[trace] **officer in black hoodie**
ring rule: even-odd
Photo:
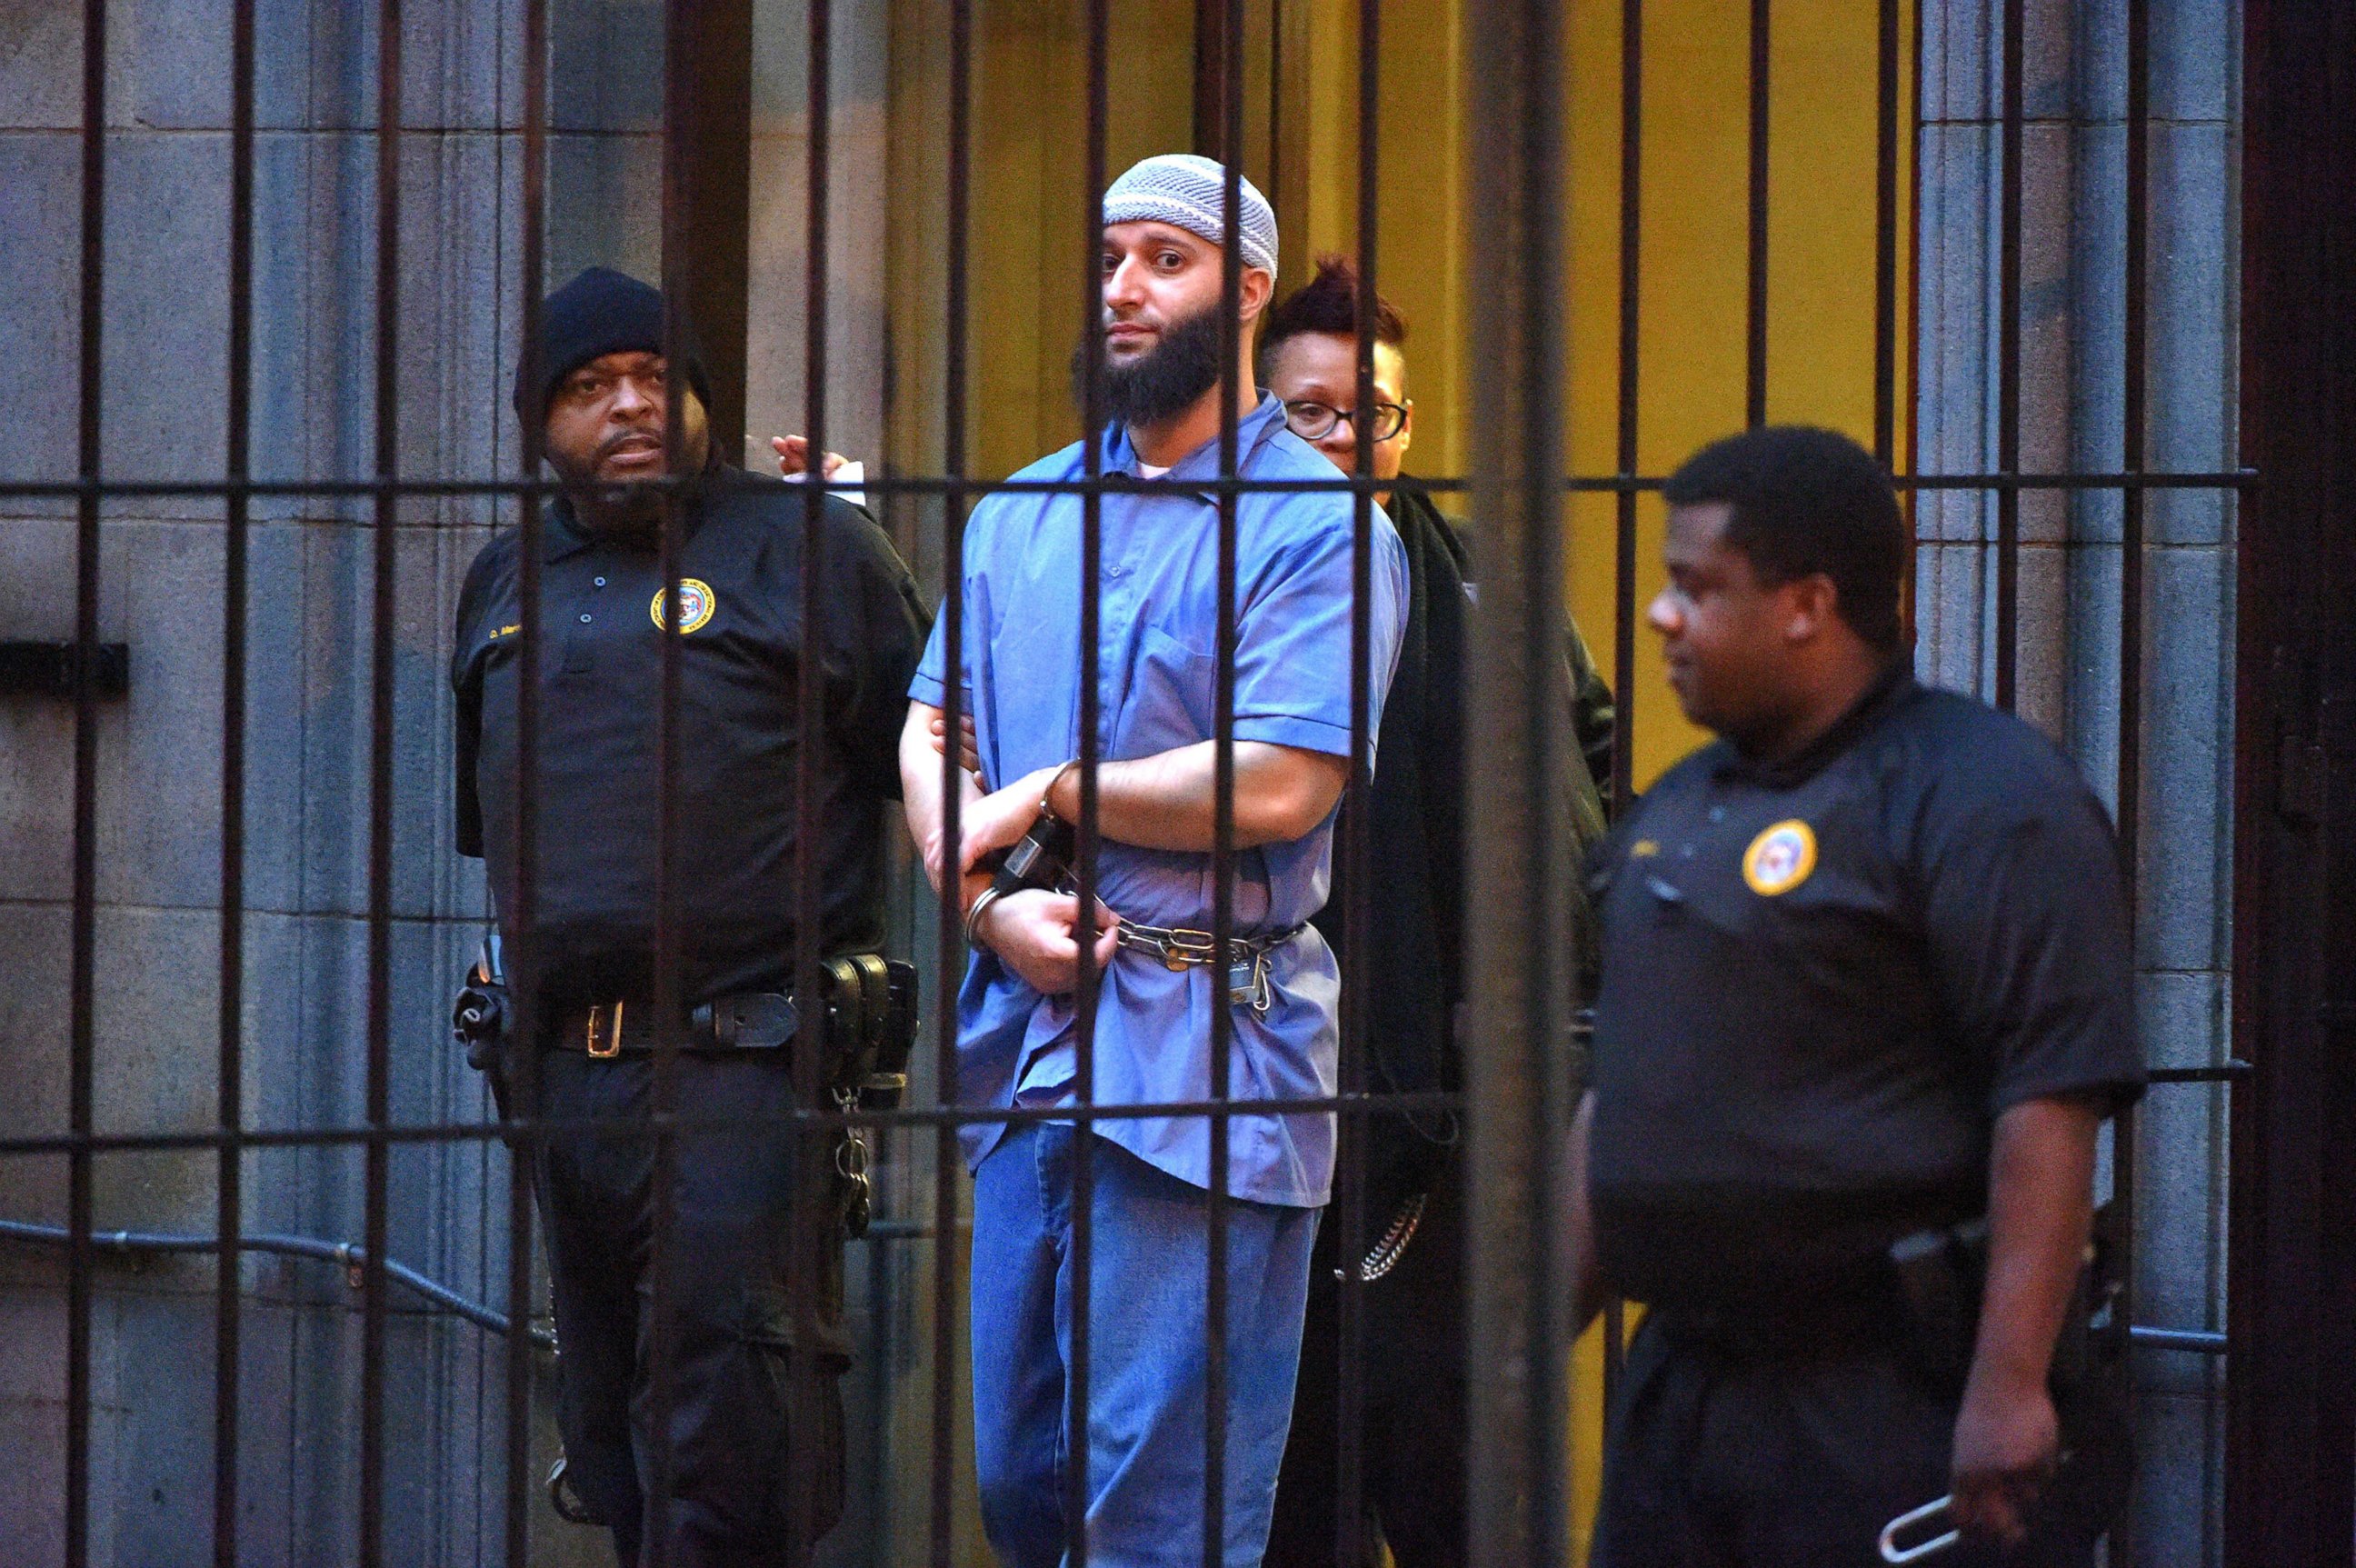
[[[1264,332],[1260,381],[1286,404],[1289,424],[1346,472],[1356,472],[1358,438],[1371,437],[1378,496],[1407,549],[1410,577],[1408,623],[1377,743],[1381,764],[1370,789],[1368,921],[1360,959],[1376,981],[1366,1021],[1369,1088],[1379,1093],[1459,1088],[1462,1080],[1451,1024],[1461,992],[1465,798],[1462,712],[1468,618],[1477,598],[1462,528],[1399,471],[1413,434],[1401,316],[1388,301],[1376,302],[1373,407],[1357,406],[1356,270],[1345,258],[1320,257],[1316,276],[1270,314]],[[1365,1339],[1359,1375],[1365,1541],[1386,1541],[1398,1568],[1426,1568],[1464,1562],[1464,1402],[1461,1127],[1452,1114],[1372,1116],[1366,1122],[1367,1253],[1354,1261],[1364,1278]],[[1332,1568],[1337,1513],[1339,1218],[1330,1214],[1318,1241],[1293,1418],[1266,1562],[1273,1568]],[[1612,778],[1612,697],[1574,628],[1567,640],[1564,685],[1583,767],[1564,781],[1569,819],[1582,844],[1601,835],[1602,799]],[[1337,851],[1332,895],[1315,922],[1342,953],[1350,866]]]
[[[484,858],[508,952],[534,951],[530,1037],[505,1041],[502,1104],[528,1088],[554,1130],[531,1147],[562,1348],[561,1420],[572,1487],[589,1516],[611,1528],[620,1560],[784,1568],[802,1561],[841,1511],[842,1430],[836,1380],[849,1356],[840,1316],[840,1230],[795,1222],[834,1196],[809,1190],[830,1164],[796,1137],[794,1049],[826,1005],[795,993],[798,844],[808,832],[819,879],[819,950],[854,976],[879,972],[883,921],[884,802],[894,796],[905,691],[928,628],[907,571],[872,519],[830,496],[818,521],[818,624],[801,620],[808,492],[720,463],[706,426],[706,375],[693,350],[665,360],[662,296],[644,282],[591,268],[547,299],[539,375],[517,374],[518,417],[541,430],[562,492],[543,521],[538,624],[537,864],[529,934],[517,927],[522,533],[496,533],[468,570],[455,623],[457,847]],[[677,806],[668,878],[679,955],[677,1015],[659,1018],[657,987],[659,714],[664,635],[677,626],[677,722],[670,733]],[[682,1120],[669,1182],[658,1175],[656,1049],[666,1035],[679,1049],[666,1087]],[[675,603],[663,591],[660,478],[680,477]],[[819,748],[817,808],[806,823],[797,810],[798,757]],[[817,661],[820,710],[801,711],[799,671]],[[666,452],[671,401],[680,403],[676,449]]]

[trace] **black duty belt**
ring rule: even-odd
[[[679,1033],[679,1048],[695,1053],[776,1049],[791,1042],[798,1030],[799,1015],[792,996],[780,993],[753,992],[726,995],[691,1009]],[[601,1059],[656,1050],[659,1036],[658,1011],[650,1002],[622,1000],[568,1010],[547,1043]]]

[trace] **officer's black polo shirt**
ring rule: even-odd
[[[1869,1262],[1900,1235],[1984,1213],[1993,1119],[2009,1106],[2038,1097],[2091,1094],[2115,1107],[2138,1093],[2143,1077],[2134,1026],[2129,922],[2107,816],[2068,760],[2029,725],[1963,696],[1921,688],[1898,667],[1807,753],[1778,767],[1752,765],[1722,740],[1683,760],[1649,790],[1590,862],[1603,929],[1590,1175],[1601,1265],[1615,1289],[1654,1304],[1783,1301]]]
[[[676,751],[679,817],[674,882],[688,1000],[789,984],[794,961],[797,754],[807,735],[821,747],[815,819],[826,952],[876,948],[883,939],[884,801],[898,796],[897,740],[908,709],[905,693],[928,626],[907,570],[871,518],[830,495],[821,514],[821,717],[806,727],[798,704],[798,663],[810,644],[799,623],[805,491],[775,479],[720,468],[708,498],[691,509],[678,562],[683,604]],[[549,1004],[650,994],[656,909],[660,568],[652,542],[594,538],[560,500],[546,517],[541,588],[539,927]],[[458,698],[456,817],[461,853],[485,856],[494,899],[505,899],[515,859],[519,530],[508,529],[485,546],[469,570],[458,608],[453,681]]]

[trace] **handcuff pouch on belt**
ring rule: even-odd
[[[917,974],[913,965],[868,952],[830,959],[822,968],[826,1002],[824,1035],[829,1066],[829,1092],[840,1112],[896,1108],[906,1088],[908,1061],[917,1026]],[[837,1209],[843,1236],[853,1239],[866,1232],[872,1215],[871,1136],[865,1126],[847,1121],[837,1133],[833,1152]]]

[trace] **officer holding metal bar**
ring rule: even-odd
[[[1766,427],[1706,447],[1667,480],[1666,584],[1649,607],[1684,712],[1719,737],[1671,769],[1620,821],[1590,866],[1603,928],[1593,1075],[1566,1159],[1580,1323],[1610,1289],[1648,1305],[1608,1434],[1596,1568],[1837,1568],[1874,1563],[1890,1522],[1945,1493],[1963,1537],[1943,1563],[2088,1564],[2125,1491],[2120,1325],[2109,1319],[2091,1207],[2100,1122],[2140,1093],[2127,909],[2104,810],[2065,756],[2023,721],[1912,680],[1899,597],[1909,541],[1887,473],[1848,438],[1819,430]]]
[[[1386,298],[1374,301],[1373,405],[1358,406],[1357,267],[1342,256],[1321,256],[1314,277],[1273,310],[1260,345],[1263,384],[1285,404],[1288,424],[1345,473],[1355,473],[1361,438],[1371,442],[1376,499],[1398,529],[1408,564],[1409,595],[1398,665],[1382,715],[1382,768],[1368,795],[1366,925],[1357,956],[1365,966],[1366,1083],[1377,1094],[1457,1089],[1463,1080],[1452,1023],[1462,994],[1465,800],[1463,703],[1468,623],[1476,596],[1463,528],[1401,471],[1414,433],[1403,315]],[[1335,1550],[1342,1377],[1355,1380],[1367,1560],[1386,1547],[1398,1568],[1440,1568],[1463,1562],[1466,1544],[1464,1275],[1461,1121],[1454,1113],[1422,1111],[1368,1116],[1363,1124],[1366,1250],[1355,1262],[1364,1286],[1362,1352],[1355,1365],[1341,1364],[1339,1217],[1323,1226],[1312,1274],[1299,1385],[1268,1561],[1283,1568],[1333,1568]],[[1571,824],[1582,845],[1603,832],[1601,793],[1612,777],[1613,699],[1575,627],[1567,635],[1565,678],[1554,693],[1584,759],[1564,781]],[[1345,956],[1346,855],[1316,927]]]
[[[1237,420],[1237,472],[1244,480],[1333,480],[1332,467],[1287,429],[1280,402],[1256,392],[1251,343],[1278,268],[1274,215],[1256,188],[1241,186],[1238,357],[1223,360],[1225,170],[1206,158],[1149,157],[1118,178],[1103,197],[1104,430],[1089,433],[1114,488],[1101,499],[1101,575],[1082,581],[1084,499],[1076,493],[1000,493],[975,508],[964,542],[965,643],[955,669],[937,629],[915,682],[901,757],[910,824],[936,881],[961,897],[975,949],[959,998],[959,1088],[969,1105],[1055,1110],[1076,1103],[1077,943],[1089,940],[1102,977],[1093,1020],[1095,1104],[1200,1102],[1212,1095],[1212,1009],[1228,1009],[1230,1093],[1240,1100],[1315,1100],[1336,1091],[1336,964],[1309,919],[1326,897],[1333,816],[1350,771],[1354,528],[1351,499],[1336,491],[1244,491],[1235,499],[1234,934],[1225,970],[1211,943],[1220,575],[1219,438],[1224,408]],[[970,1125],[964,1147],[976,1173],[972,1319],[979,1479],[987,1533],[1008,1564],[1049,1568],[1066,1551],[1066,1455],[1085,1444],[1090,1560],[1192,1568],[1203,1562],[1211,1137],[1208,1117],[1193,1114]],[[1227,1161],[1226,1471],[1219,1557],[1242,1568],[1260,1562],[1291,1405],[1313,1237],[1330,1187],[1336,1119],[1323,1111],[1233,1115]],[[1083,911],[1056,864],[1080,812],[1079,641],[1084,595],[1099,606],[1098,909]],[[934,727],[948,679],[975,719],[982,784],[967,783],[960,864],[946,865]],[[1406,571],[1397,533],[1377,510],[1370,535],[1373,728],[1398,647]],[[1091,1165],[1087,1409],[1069,1412],[1075,1154],[1087,1138]],[[1022,479],[1082,480],[1086,450],[1076,445],[1022,472]]]
[[[806,494],[721,464],[708,437],[704,371],[690,344],[680,366],[665,360],[662,296],[643,282],[592,268],[546,300],[541,378],[515,387],[518,417],[545,424],[547,457],[563,489],[545,517],[540,621],[535,1038],[503,1029],[498,964],[486,960],[460,1009],[460,1032],[508,1099],[527,1051],[541,1118],[611,1125],[539,1141],[532,1173],[546,1232],[561,1355],[566,1482],[588,1517],[609,1527],[623,1564],[787,1564],[791,1538],[813,1544],[841,1513],[842,1428],[837,1380],[850,1355],[840,1316],[840,1234],[864,1223],[864,1134],[839,1133],[817,1159],[792,1123],[797,1042],[825,1052],[824,1078],[838,1106],[891,1093],[914,1032],[913,971],[882,960],[884,802],[897,794],[896,742],[926,620],[908,573],[872,519],[830,496],[819,519],[819,625],[801,625]],[[511,887],[516,860],[520,532],[509,528],[486,544],[468,573],[457,612],[455,659],[458,847],[486,858],[495,897]],[[665,1023],[680,1047],[670,1080],[679,1116],[739,1120],[678,1133],[666,1276],[658,1285],[656,1141],[647,1130]],[[795,993],[797,842],[818,834],[825,995]],[[678,816],[671,865],[657,860],[659,686],[666,630],[676,619],[679,703],[671,739]],[[667,875],[679,931],[680,1015],[657,1017],[656,905]],[[677,596],[667,603],[659,553],[663,478],[680,480]],[[824,1180],[826,1238],[794,1236],[797,1184]],[[808,824],[796,818],[798,753],[821,747],[818,811]],[[659,1341],[669,1360],[669,1431],[656,1433],[650,1374]],[[798,670],[806,658],[821,661],[822,712],[799,712]],[[659,1542],[648,1502],[660,1475],[669,1484]],[[666,460],[667,405],[680,399],[679,448]]]

